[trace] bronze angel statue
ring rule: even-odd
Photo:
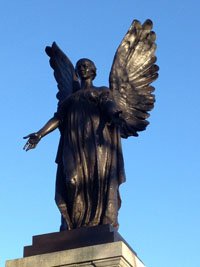
[[[156,36],[152,29],[152,23],[149,19],[142,24],[135,19],[116,52],[109,77],[109,87],[97,87],[92,84],[96,74],[96,66],[90,59],[85,58],[78,60],[75,67],[54,41],[51,47],[46,47],[46,52],[50,59],[50,64],[53,69],[58,88],[58,106],[57,111],[51,119],[37,132],[30,134],[23,138],[29,138],[24,147],[25,151],[35,148],[39,141],[46,135],[58,127],[60,131],[60,140],[56,159],[57,169],[55,201],[62,215],[61,230],[70,229],[87,226],[94,226],[102,224],[109,224],[118,229],[118,213],[121,203],[119,192],[119,185],[125,181],[124,165],[121,144],[121,137],[138,136],[138,132],[145,130],[148,123],[149,112],[154,106],[155,98],[153,94],[154,88],[150,85],[158,76],[158,68],[155,55],[156,46],[155,42]]]

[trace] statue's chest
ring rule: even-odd
[[[74,107],[78,105],[79,106],[84,107],[89,105],[90,106],[98,106],[99,98],[99,92],[96,90],[92,89],[88,89],[86,90],[80,90],[71,96],[71,103]]]

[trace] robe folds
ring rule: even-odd
[[[117,228],[118,224],[118,213],[121,203],[119,192],[119,185],[125,181],[124,165],[121,144],[120,132],[119,127],[112,123],[112,119],[118,111],[110,90],[106,88],[95,89],[95,87],[90,89],[82,89],[74,93],[61,104],[54,116],[59,119],[61,136],[56,161],[58,165],[57,171],[55,200],[62,215],[63,219],[66,223],[67,229],[71,229],[84,226],[94,226],[102,224],[110,224]]]

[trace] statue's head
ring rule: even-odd
[[[85,58],[81,58],[83,59],[78,60],[75,67],[76,74],[78,75],[80,79],[85,79],[92,78],[92,81],[96,76],[96,67],[94,63],[94,62],[89,59]]]

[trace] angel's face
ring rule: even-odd
[[[96,68],[93,62],[89,60],[85,59],[81,59],[83,60],[79,60],[76,65],[76,71],[78,75],[81,80],[94,79],[94,78],[96,75]]]

